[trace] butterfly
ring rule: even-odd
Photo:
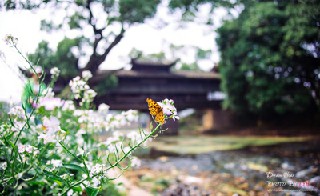
[[[165,119],[163,111],[161,106],[156,102],[150,98],[147,98],[146,101],[148,103],[148,107],[151,115],[153,116],[154,120],[158,123],[163,124],[165,123]]]

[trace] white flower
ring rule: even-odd
[[[86,82],[82,80],[81,80],[79,76],[76,77],[72,80],[70,81],[69,85],[75,97],[75,98],[79,98],[80,96],[81,90],[82,92],[85,88]]]
[[[94,98],[97,94],[94,90],[90,89],[86,90],[85,89],[83,96],[82,102],[89,102],[93,101]]]
[[[7,166],[7,162],[3,162],[1,163],[0,164],[0,169],[5,170],[6,170]]]
[[[59,76],[60,72],[60,70],[56,67],[54,67],[50,70],[51,78],[57,78]]]
[[[92,180],[94,188],[95,187],[99,186],[100,182],[97,178],[93,178]]]
[[[25,152],[30,153],[32,153],[34,151],[34,147],[30,145],[26,145],[18,144],[18,151],[20,154]]]
[[[62,110],[75,110],[74,102],[70,100],[66,100],[68,101],[65,101],[62,107]]]
[[[72,189],[67,192],[67,196],[71,196],[75,193],[74,192]]]
[[[138,120],[138,111],[134,110],[129,110],[125,112],[125,116],[127,120],[129,123],[133,122],[137,122]]]
[[[43,72],[43,70],[41,66],[34,66],[33,69],[31,69],[33,73],[40,74],[44,73]]]
[[[18,41],[18,38],[14,37],[13,35],[7,34],[4,39],[5,43],[10,46],[16,46]]]
[[[175,119],[179,119],[178,115],[177,114],[177,110],[174,105],[174,101],[171,99],[164,99],[163,101],[159,102],[158,103],[160,107],[161,105],[164,114],[168,117],[171,118]]]
[[[97,164],[93,166],[90,168],[90,175],[94,175],[100,173],[104,171],[104,169],[103,165],[99,164]]]
[[[46,117],[44,117],[43,120],[43,125],[42,129],[43,129],[45,133],[39,135],[40,140],[41,139],[44,139],[44,144],[48,143],[49,142],[56,142],[57,133],[60,129],[61,131],[60,125],[60,121],[55,117],[50,117],[49,119]]]
[[[88,120],[87,116],[83,115],[78,118],[78,123],[81,123],[88,122]]]
[[[52,134],[48,134],[49,132],[45,134],[40,134],[38,138],[40,139],[44,139],[44,144],[46,144],[50,142],[56,142],[56,136]]]
[[[92,76],[91,72],[88,70],[84,70],[82,73],[82,78],[86,81],[88,81]]]
[[[115,116],[115,121],[117,121],[119,126],[125,126],[129,124],[126,119],[125,117],[125,113],[123,111],[122,114],[119,114]]]
[[[24,153],[26,149],[24,145],[20,144],[18,144],[18,153]]]
[[[44,97],[39,99],[39,103],[38,107],[44,106],[46,110],[50,111],[54,110],[55,107],[60,107],[62,106],[64,102],[59,98],[50,98]]]
[[[34,149],[35,148],[29,145],[26,145],[25,147],[25,151],[28,153],[32,153],[32,152]]]
[[[24,120],[25,116],[25,112],[21,106],[15,106],[11,108],[8,114],[13,115],[19,118],[23,118]]]
[[[74,115],[76,116],[80,116],[84,114],[85,113],[81,110],[74,110]]]
[[[14,126],[12,127],[12,131],[17,132],[15,131],[19,131],[25,126],[25,122],[16,121],[18,120],[16,119],[15,118],[13,122]]]
[[[52,88],[49,87],[45,89],[42,93],[45,98],[53,98],[54,97],[54,93]]]
[[[82,79],[78,76],[71,80],[69,84],[72,92],[73,92],[75,100],[76,99],[82,98],[82,100],[80,103],[81,106],[84,102],[91,102],[96,95],[96,92],[89,87],[86,82],[87,82],[88,79],[92,77],[92,74],[89,72],[91,71],[83,71],[83,79]]]
[[[51,116],[50,118],[44,117],[43,119],[43,123],[44,129],[48,132],[56,132],[61,129],[60,126],[60,121],[55,117]]]
[[[107,113],[108,109],[109,111],[110,106],[104,103],[100,104],[98,107],[98,111],[101,113]]]
[[[127,138],[131,140],[132,143],[140,143],[143,139],[139,133],[135,131],[132,131],[127,134]]]
[[[81,135],[86,134],[86,131],[82,129],[78,130],[79,131],[75,134],[77,135]]]
[[[62,166],[62,161],[60,160],[53,159],[50,161],[50,165],[51,163],[54,167],[58,167]]]
[[[82,146],[84,143],[84,139],[80,136],[81,137],[77,137],[76,142],[79,146]],[[81,154],[83,154],[82,152]]]

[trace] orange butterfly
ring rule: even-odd
[[[165,122],[165,118],[163,113],[162,108],[159,104],[150,98],[147,98],[146,101],[148,104],[148,106],[150,113],[153,117],[157,123],[164,124]]]

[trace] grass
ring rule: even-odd
[[[214,151],[229,150],[236,150],[251,146],[266,146],[278,144],[282,143],[295,142],[302,142],[311,139],[307,137],[260,137],[256,136],[252,137],[246,137],[224,136],[172,136],[170,137],[159,137],[149,144],[150,146],[157,150],[164,151],[170,153],[185,155],[186,154],[199,154],[206,153]]]

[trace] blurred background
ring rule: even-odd
[[[95,100],[96,107],[102,103],[109,104],[112,112],[131,109],[139,110],[139,123],[122,129],[148,128],[150,118],[145,100],[148,96],[157,101],[167,98],[174,99],[181,120],[168,122],[163,133],[152,142],[148,148],[141,149],[135,154],[142,160],[140,165],[126,172],[118,180],[130,195],[318,195],[320,186],[319,162],[320,88],[320,0],[162,0],[126,0],[22,1],[1,0],[0,5],[0,37],[10,34],[18,38],[18,46],[32,62],[43,67],[48,74],[51,67],[59,67],[61,73],[54,89],[57,97],[68,98],[70,93],[68,85],[71,79],[81,74],[83,70],[90,70],[93,76],[88,82],[98,94]],[[11,102],[19,103],[26,76],[27,63],[8,46],[0,44],[0,95],[1,107],[6,109]],[[285,187],[273,182],[286,182]]]

